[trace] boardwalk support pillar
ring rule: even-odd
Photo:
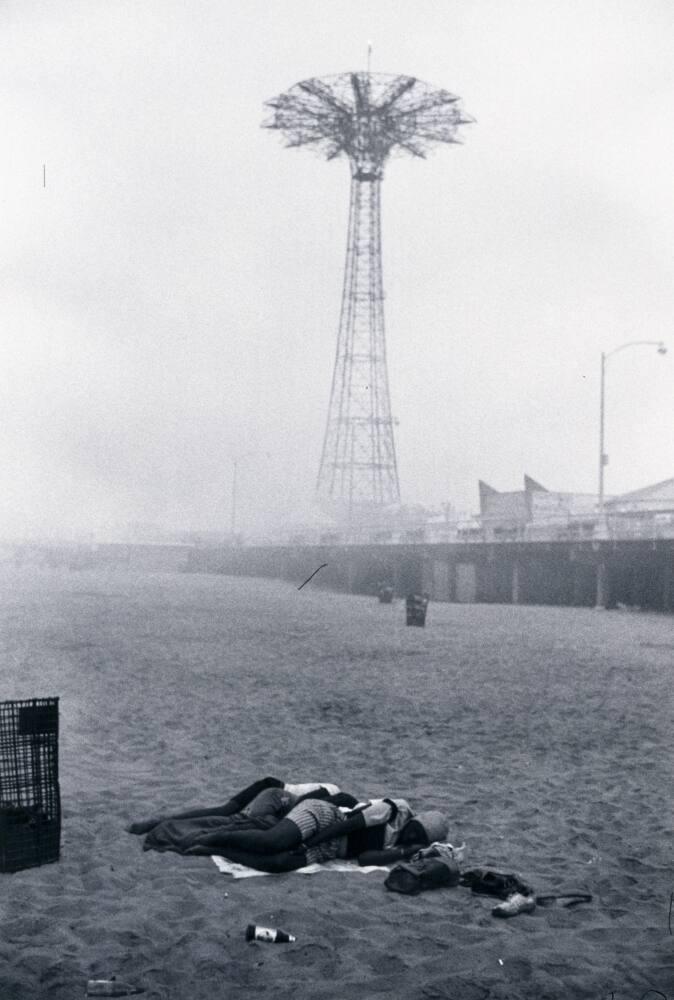
[[[608,571],[605,560],[601,559],[597,564],[596,579],[596,600],[595,605],[596,609],[606,609],[608,602]]]
[[[511,602],[516,605],[520,603],[520,568],[519,563],[516,559],[512,565],[511,590]]]

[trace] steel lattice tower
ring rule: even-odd
[[[304,80],[266,104],[274,112],[264,126],[282,131],[289,147],[312,146],[330,159],[346,155],[352,168],[346,263],[338,338],[328,414],[317,483],[318,498],[344,505],[350,512],[359,505],[380,506],[399,503],[400,495],[388,381],[383,302],[380,208],[380,192],[385,162],[395,151],[423,158],[434,142],[455,143],[458,126],[473,120],[461,112],[458,98],[444,90],[437,90],[412,77],[362,72]]]

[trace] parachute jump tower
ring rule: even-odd
[[[400,503],[400,494],[387,371],[383,299],[380,210],[380,191],[385,163],[394,152],[423,158],[434,143],[455,143],[458,126],[474,121],[460,110],[458,98],[445,90],[435,89],[413,77],[374,73],[367,71],[304,80],[265,104],[273,114],[262,125],[282,132],[289,147],[310,146],[330,160],[343,155],[350,160],[351,180],[347,249],[340,319],[328,414],[317,482],[317,499],[351,515],[356,508],[379,508]]]

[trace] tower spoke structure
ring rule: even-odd
[[[435,142],[455,143],[458,126],[473,120],[460,111],[458,98],[444,90],[433,89],[415,78],[362,72],[302,81],[280,96],[266,103],[273,113],[265,126],[282,131],[289,147],[311,146],[329,159],[345,155],[351,166],[350,206],[343,293],[330,400],[317,481],[318,499],[352,512],[356,507],[382,507],[399,503],[400,493],[387,369],[381,241],[381,184],[386,161],[395,152],[422,157]]]

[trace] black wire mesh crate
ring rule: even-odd
[[[0,872],[11,872],[59,860],[61,816],[58,765],[58,735],[59,729],[58,698],[0,702]]]

